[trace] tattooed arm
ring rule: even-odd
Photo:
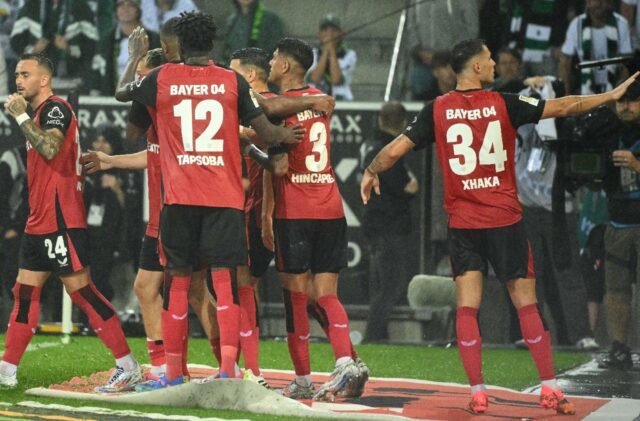
[[[65,138],[65,136],[61,130],[55,128],[44,130],[36,126],[35,122],[33,120],[29,119],[20,125],[21,129],[28,141],[38,153],[39,153],[48,160],[55,158],[62,146]]]
[[[54,128],[43,129],[37,126],[33,120],[26,114],[27,106],[27,102],[20,94],[12,94],[7,99],[4,105],[9,114],[15,118],[26,138],[36,151],[49,160],[55,158],[63,144],[65,136],[62,130]],[[56,111],[61,114],[56,116],[56,122],[63,126],[62,120],[63,114],[59,107]]]

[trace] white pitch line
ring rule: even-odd
[[[36,351],[42,349],[54,347],[63,346],[62,342],[58,341],[56,342],[51,342],[33,343],[28,345],[26,349],[27,353],[29,351]],[[0,354],[4,354],[4,349],[0,349]]]
[[[158,413],[149,413],[132,410],[117,410],[99,407],[90,407],[86,406],[78,407],[56,404],[47,404],[31,401],[23,401],[15,404],[0,402],[0,406],[18,406],[34,409],[60,411],[75,413],[82,413],[123,417],[134,417],[154,419],[174,420],[185,421],[226,421],[220,418],[202,418],[194,416],[176,415],[169,415]],[[235,419],[232,421],[251,421],[246,419]]]

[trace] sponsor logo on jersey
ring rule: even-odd
[[[64,117],[64,116],[62,112],[58,106],[54,106],[47,115],[49,117],[53,119],[60,119]]]
[[[160,150],[159,144],[147,142],[147,151],[155,154],[159,154]]]
[[[500,186],[500,179],[496,176],[490,176],[488,177],[484,177],[472,179],[465,179],[461,180],[463,184],[463,190],[473,190],[486,188],[490,188]]]
[[[539,99],[534,98],[522,95],[520,95],[518,100],[528,103],[533,106],[538,106],[539,102]]]
[[[291,180],[293,183],[304,184],[330,184],[336,182],[332,174],[314,173],[308,173],[304,174],[292,173],[291,176]]]

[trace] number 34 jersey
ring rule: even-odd
[[[145,78],[127,85],[127,90],[133,99],[156,110],[157,134],[160,147],[161,177],[165,204],[176,204],[213,207],[222,207],[242,210],[244,206],[244,191],[242,185],[242,169],[239,138],[239,123],[249,125],[251,120],[263,112],[251,98],[249,87],[245,80],[234,72],[214,65],[196,66],[169,63],[151,72]]]
[[[309,109],[288,117],[284,120],[286,126],[301,124],[306,130],[304,138],[300,143],[290,147],[288,154],[289,169],[286,175],[279,177],[274,177],[273,181],[275,193],[275,219],[335,219],[344,217],[342,201],[333,169],[331,165],[330,146],[330,117],[326,115]],[[319,89],[308,87],[288,91],[281,95],[287,96],[301,96],[323,94]]]
[[[516,128],[523,124],[538,122],[544,109],[544,101],[529,97],[481,90],[452,91],[439,97],[427,104],[405,131],[405,135],[416,145],[416,150],[435,142],[443,178],[445,199],[444,207],[449,216],[449,226],[453,228],[473,229],[494,228],[512,225],[521,219],[521,209],[517,194],[514,162],[516,135]]]

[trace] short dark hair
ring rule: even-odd
[[[379,115],[381,123],[386,127],[397,129],[401,129],[404,124],[406,124],[407,114],[406,108],[398,101],[392,101],[384,103],[380,110]]]
[[[295,38],[283,38],[278,43],[276,47],[279,53],[291,57],[302,67],[305,72],[313,65],[313,51],[309,44],[302,40]]]
[[[469,39],[460,42],[455,45],[452,50],[452,60],[451,65],[454,72],[458,74],[462,71],[470,59],[483,51],[486,42],[482,39]]]
[[[162,48],[157,48],[148,51],[146,55],[146,59],[145,63],[147,68],[152,69],[167,63],[166,57]]]
[[[43,67],[48,70],[48,71],[52,76],[54,73],[54,67],[52,62],[49,58],[42,54],[38,53],[25,53],[20,56],[19,61],[26,60],[33,60],[37,62],[39,66]]]
[[[212,15],[200,12],[182,12],[174,26],[174,28],[179,40],[181,51],[188,53],[210,53],[213,48],[217,30],[217,26]]]
[[[160,35],[161,39],[164,39],[170,37],[175,37],[177,36],[176,29],[175,27],[180,18],[176,16],[175,16],[166,21],[161,27],[160,30]]]
[[[270,69],[270,57],[268,53],[261,48],[253,47],[239,49],[231,54],[231,60],[238,59],[241,65],[249,65],[254,66],[263,72],[265,76],[268,76]]]
[[[452,64],[452,55],[450,51],[446,50],[440,50],[433,53],[431,64],[431,68],[434,69],[448,66]]]
[[[498,52],[496,56],[497,58],[501,54],[508,54],[512,56],[520,63],[522,63],[522,56],[519,50],[515,49],[516,48],[502,47]]]

